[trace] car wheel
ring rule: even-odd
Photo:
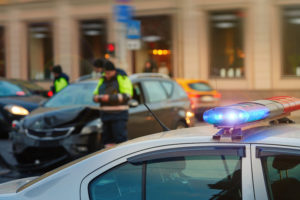
[[[180,121],[176,124],[175,129],[180,129],[189,127],[186,125],[187,124],[181,121]]]

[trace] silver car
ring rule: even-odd
[[[300,125],[288,124],[289,120],[273,115],[270,119],[268,115],[273,112],[266,112],[259,120],[256,114],[256,122],[249,123],[250,118],[239,115],[234,116],[229,112],[230,120],[240,117],[246,122],[245,127],[241,124],[229,127],[219,122],[223,127],[219,131],[212,126],[206,126],[175,130],[142,137],[123,143],[113,148],[100,151],[61,167],[37,178],[29,178],[5,183],[0,185],[0,199],[32,199],[52,200],[56,199],[89,200],[145,200],[170,199],[175,200],[224,199],[239,200],[237,199],[251,200],[256,199],[260,200],[267,199],[300,199]],[[237,138],[234,130],[238,130],[242,137]],[[260,104],[256,102],[255,105],[261,106],[265,101]],[[220,112],[217,116],[211,115],[219,119]]]

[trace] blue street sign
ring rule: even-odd
[[[141,37],[141,22],[137,20],[129,20],[127,23],[127,39],[140,39]]]
[[[128,5],[115,5],[114,8],[114,10],[116,21],[125,23],[132,18],[133,12],[133,7]]]

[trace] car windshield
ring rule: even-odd
[[[198,83],[193,83],[189,84],[189,87],[195,90],[200,91],[211,91],[213,90],[208,84],[200,82],[196,82]]]
[[[47,101],[44,105],[44,107],[59,107],[68,106],[87,105],[96,106],[97,104],[93,102],[93,92],[96,87],[96,82],[94,83],[84,83],[72,84],[67,87]]]
[[[30,94],[29,91],[26,90],[20,87],[19,86],[6,81],[0,81],[0,97],[17,96],[24,96]]]
[[[22,88],[26,88],[27,90],[34,91],[41,91],[45,89],[36,84],[32,82],[20,80],[17,81],[10,81],[13,83],[21,87]]]

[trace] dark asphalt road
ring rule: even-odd
[[[0,141],[0,155],[1,153],[0,160],[0,183],[6,182],[12,180],[31,176],[35,176],[43,174],[45,172],[31,172],[27,171],[23,172],[19,172],[17,169],[17,163],[15,159],[14,158],[12,151],[11,142],[7,139],[3,139],[1,140]],[[300,111],[293,113],[290,119],[294,120],[296,123],[300,124]],[[197,126],[201,126],[206,124],[205,123],[197,123]]]

